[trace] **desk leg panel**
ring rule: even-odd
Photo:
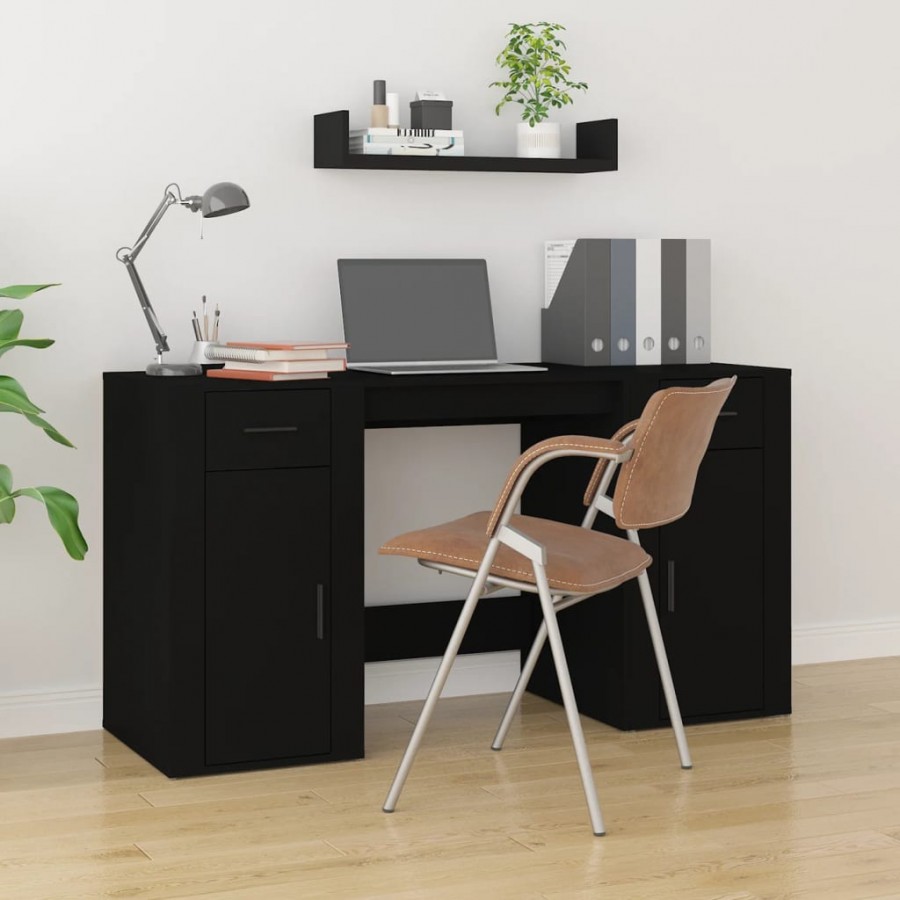
[[[204,555],[202,526],[204,505],[203,471],[204,467],[203,414],[203,394],[197,390],[167,391],[151,378],[130,382],[106,381],[104,399],[104,726],[168,775],[188,774],[202,767],[203,739],[203,640]]]
[[[349,386],[332,389],[332,477],[331,564],[332,568],[331,617],[333,625],[332,662],[332,754],[334,758],[358,758],[364,756],[364,566],[364,395],[362,390]]]

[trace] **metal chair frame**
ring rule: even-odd
[[[589,813],[593,834],[603,836],[605,830],[591,765],[569,672],[557,618],[559,612],[596,594],[554,593],[549,586],[546,573],[546,548],[508,524],[530,478],[538,468],[559,457],[578,456],[609,460],[595,494],[586,512],[581,527],[591,529],[599,512],[613,517],[612,500],[607,493],[618,466],[630,459],[633,450],[628,446],[633,434],[620,436],[625,448],[620,452],[591,449],[557,449],[540,454],[524,468],[506,500],[498,524],[476,571],[432,561],[418,560],[424,566],[474,579],[383,807],[385,813],[394,811],[473,614],[481,597],[501,586],[539,595],[543,618],[492,744],[492,748],[499,751],[502,747],[545,642],[549,641]],[[690,769],[692,764],[651,589],[647,574],[644,570],[637,577],[644,609],[682,768]],[[501,543],[519,552],[531,562],[535,584],[490,574],[490,569]],[[640,544],[637,530],[628,529],[627,536],[633,543]]]

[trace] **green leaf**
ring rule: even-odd
[[[86,541],[78,526],[78,516],[79,508],[77,500],[70,494],[57,488],[48,486],[41,486],[33,488],[23,488],[11,493],[11,498],[27,496],[44,503],[51,525],[60,537],[66,550],[73,559],[83,560],[88,548]]]
[[[24,317],[22,311],[17,309],[11,309],[7,310],[0,310],[0,342],[13,340],[18,337]]]
[[[17,300],[25,299],[35,293],[50,287],[59,285],[59,283],[48,283],[50,284],[28,285],[14,285],[0,288],[0,297],[4,297]]]
[[[48,437],[58,443],[71,448],[75,446],[49,423],[35,415],[29,414],[25,414],[25,418],[32,424],[44,430]]]
[[[8,376],[0,376],[0,413],[7,412],[15,412],[21,414],[32,424],[42,429],[53,440],[65,446],[74,447],[71,443],[49,423],[37,415],[44,411],[31,402],[16,380]]]
[[[44,411],[31,402],[18,382],[9,376],[0,376],[0,412],[17,412],[23,414],[37,414]]]
[[[0,465],[0,524],[8,524],[12,522],[15,514],[15,502],[11,495],[12,487],[12,474],[10,468],[4,465]]]
[[[56,342],[52,339],[17,339],[19,340],[0,341],[0,356],[15,347],[20,346],[42,349],[49,347]]]

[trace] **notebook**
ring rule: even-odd
[[[338,271],[348,368],[392,375],[546,371],[545,367],[501,363],[497,357],[486,262],[482,259],[338,259]]]

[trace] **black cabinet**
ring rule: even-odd
[[[790,713],[789,372],[760,369],[738,373],[738,381],[717,422],[708,451],[700,467],[691,508],[683,518],[662,528],[641,530],[641,542],[655,560],[648,571],[683,718],[686,723]],[[626,730],[665,726],[668,718],[636,583],[631,583],[562,612],[559,619],[580,712]],[[694,377],[693,367],[685,367],[683,377],[653,377],[651,370],[635,370],[623,399],[619,422],[636,418],[652,392],[663,387],[704,385],[712,379]],[[584,474],[563,480],[547,468],[538,495],[527,500],[528,513],[553,508],[557,517],[579,522],[584,509],[561,509],[561,497],[570,495]],[[560,694],[549,650],[545,649],[528,689],[559,703]],[[605,516],[598,516],[597,527],[620,535]],[[532,610],[532,633],[540,622],[538,610]]]
[[[137,372],[106,375],[104,397],[104,726],[164,772],[176,776],[359,757],[362,753],[362,611],[344,590],[335,598],[333,552],[335,525],[331,451],[333,424],[331,391],[315,384],[260,386],[195,378],[149,378]]]

